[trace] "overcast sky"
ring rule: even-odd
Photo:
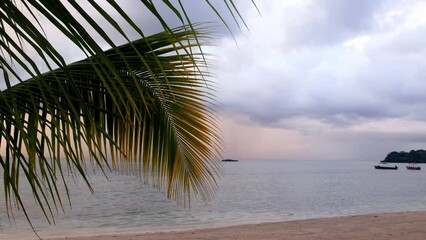
[[[382,161],[388,152],[425,148],[426,138],[426,46],[426,1],[407,0],[256,0],[261,16],[249,0],[237,0],[237,4],[250,30],[239,30],[234,24],[230,24],[234,34],[235,41],[203,1],[183,1],[192,20],[196,22],[208,21],[217,26],[215,47],[209,47],[205,50],[214,55],[215,68],[211,69],[219,86],[218,96],[220,108],[219,112],[224,143],[224,157],[240,159],[288,159],[292,160],[307,159],[353,160]],[[146,33],[153,33],[160,29],[152,16],[129,3],[124,9]],[[69,62],[82,59],[84,55],[64,42],[63,37],[57,36],[46,27],[49,39],[57,46]],[[158,5],[163,16],[178,25],[171,11]],[[225,13],[226,7],[222,1],[213,1],[220,12]],[[229,14],[222,14],[228,21],[232,19]]]
[[[426,1],[381,1],[287,0],[257,0],[262,16],[250,5],[242,10],[251,31],[235,32],[238,48],[229,36],[221,38],[216,49],[212,50],[217,56],[215,69],[220,87],[222,125],[225,144],[225,157],[244,159],[325,159],[381,161],[388,152],[424,148],[426,141],[426,43]]]

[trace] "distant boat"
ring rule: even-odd
[[[413,163],[410,165],[406,166],[407,170],[421,170],[421,169],[420,165],[419,167],[417,163]]]
[[[238,162],[238,160],[232,159],[224,159],[221,161],[226,162]]]
[[[389,170],[397,170],[398,168],[396,165],[394,166],[378,165],[373,166],[376,168],[374,169]]]

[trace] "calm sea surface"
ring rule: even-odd
[[[404,164],[399,164],[400,169],[396,171],[386,170],[375,170],[372,162],[324,161],[243,161],[224,163],[225,174],[219,182],[219,189],[213,201],[206,203],[194,200],[190,208],[185,208],[166,198],[162,194],[140,182],[137,177],[111,174],[108,182],[101,174],[91,175],[91,181],[96,192],[92,195],[82,181],[72,188],[72,209],[65,205],[66,214],[60,213],[55,217],[56,225],[52,226],[46,223],[43,217],[36,209],[29,209],[29,213],[37,230],[42,237],[73,235],[102,234],[126,232],[160,231],[233,225],[244,223],[267,222],[311,218],[400,211],[426,210],[426,165],[422,171],[407,171]],[[25,219],[19,212],[15,211],[15,220],[8,220],[5,210],[3,195],[3,182],[0,178],[0,239],[35,238]],[[31,194],[27,194],[27,198],[32,199]]]

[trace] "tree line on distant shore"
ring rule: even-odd
[[[409,152],[402,151],[398,152],[394,151],[389,153],[386,157],[382,162],[406,163],[426,163],[426,151],[424,150],[412,150]]]

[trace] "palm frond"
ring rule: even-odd
[[[25,210],[25,206],[19,192],[20,176],[24,175],[47,218],[62,205],[63,194],[58,188],[58,183],[65,184],[64,171],[71,171],[82,176],[89,185],[85,169],[86,159],[92,159],[91,163],[103,169],[111,167],[130,171],[137,168],[142,176],[167,194],[171,198],[188,202],[192,192],[208,200],[216,187],[215,177],[220,172],[219,157],[220,143],[214,110],[210,107],[214,100],[207,88],[202,55],[194,52],[190,53],[207,34],[199,29],[192,30],[185,26],[137,40],[103,52],[102,56],[96,55],[23,81],[0,92],[0,147],[5,148],[5,154],[0,156],[0,162],[4,171],[5,194],[8,205],[14,202]]]
[[[0,157],[7,210],[16,205],[21,208],[29,220],[25,207],[25,199],[21,198],[20,185],[28,183],[36,201],[48,220],[53,220],[53,213],[62,207],[64,197],[69,198],[66,174],[81,175],[90,188],[86,173],[86,164],[104,169],[114,168],[130,171],[138,168],[142,177],[165,192],[168,197],[188,202],[192,192],[208,200],[216,186],[215,177],[220,170],[217,160],[220,154],[220,142],[213,106],[214,99],[208,86],[207,58],[201,47],[207,36],[200,26],[191,22],[190,17],[182,1],[150,1],[144,0],[134,3],[135,7],[155,16],[165,32],[147,37],[139,22],[135,21],[116,1],[107,1],[101,4],[95,1],[20,0],[0,0],[0,79],[0,122]],[[87,59],[69,65],[59,50],[50,41],[46,26],[56,29],[64,38],[64,44],[70,44]],[[171,11],[184,27],[173,29],[158,9],[160,3]],[[223,0],[235,22],[244,21],[233,0]],[[204,0],[205,4],[213,11],[228,29],[231,29],[214,1]],[[139,40],[132,41],[125,28],[137,33]],[[120,46],[110,36],[119,37],[128,44]],[[105,44],[112,50],[103,51]],[[86,8],[96,14],[96,19]],[[123,22],[117,21],[117,16],[122,18]],[[43,73],[42,67],[49,72]]]

